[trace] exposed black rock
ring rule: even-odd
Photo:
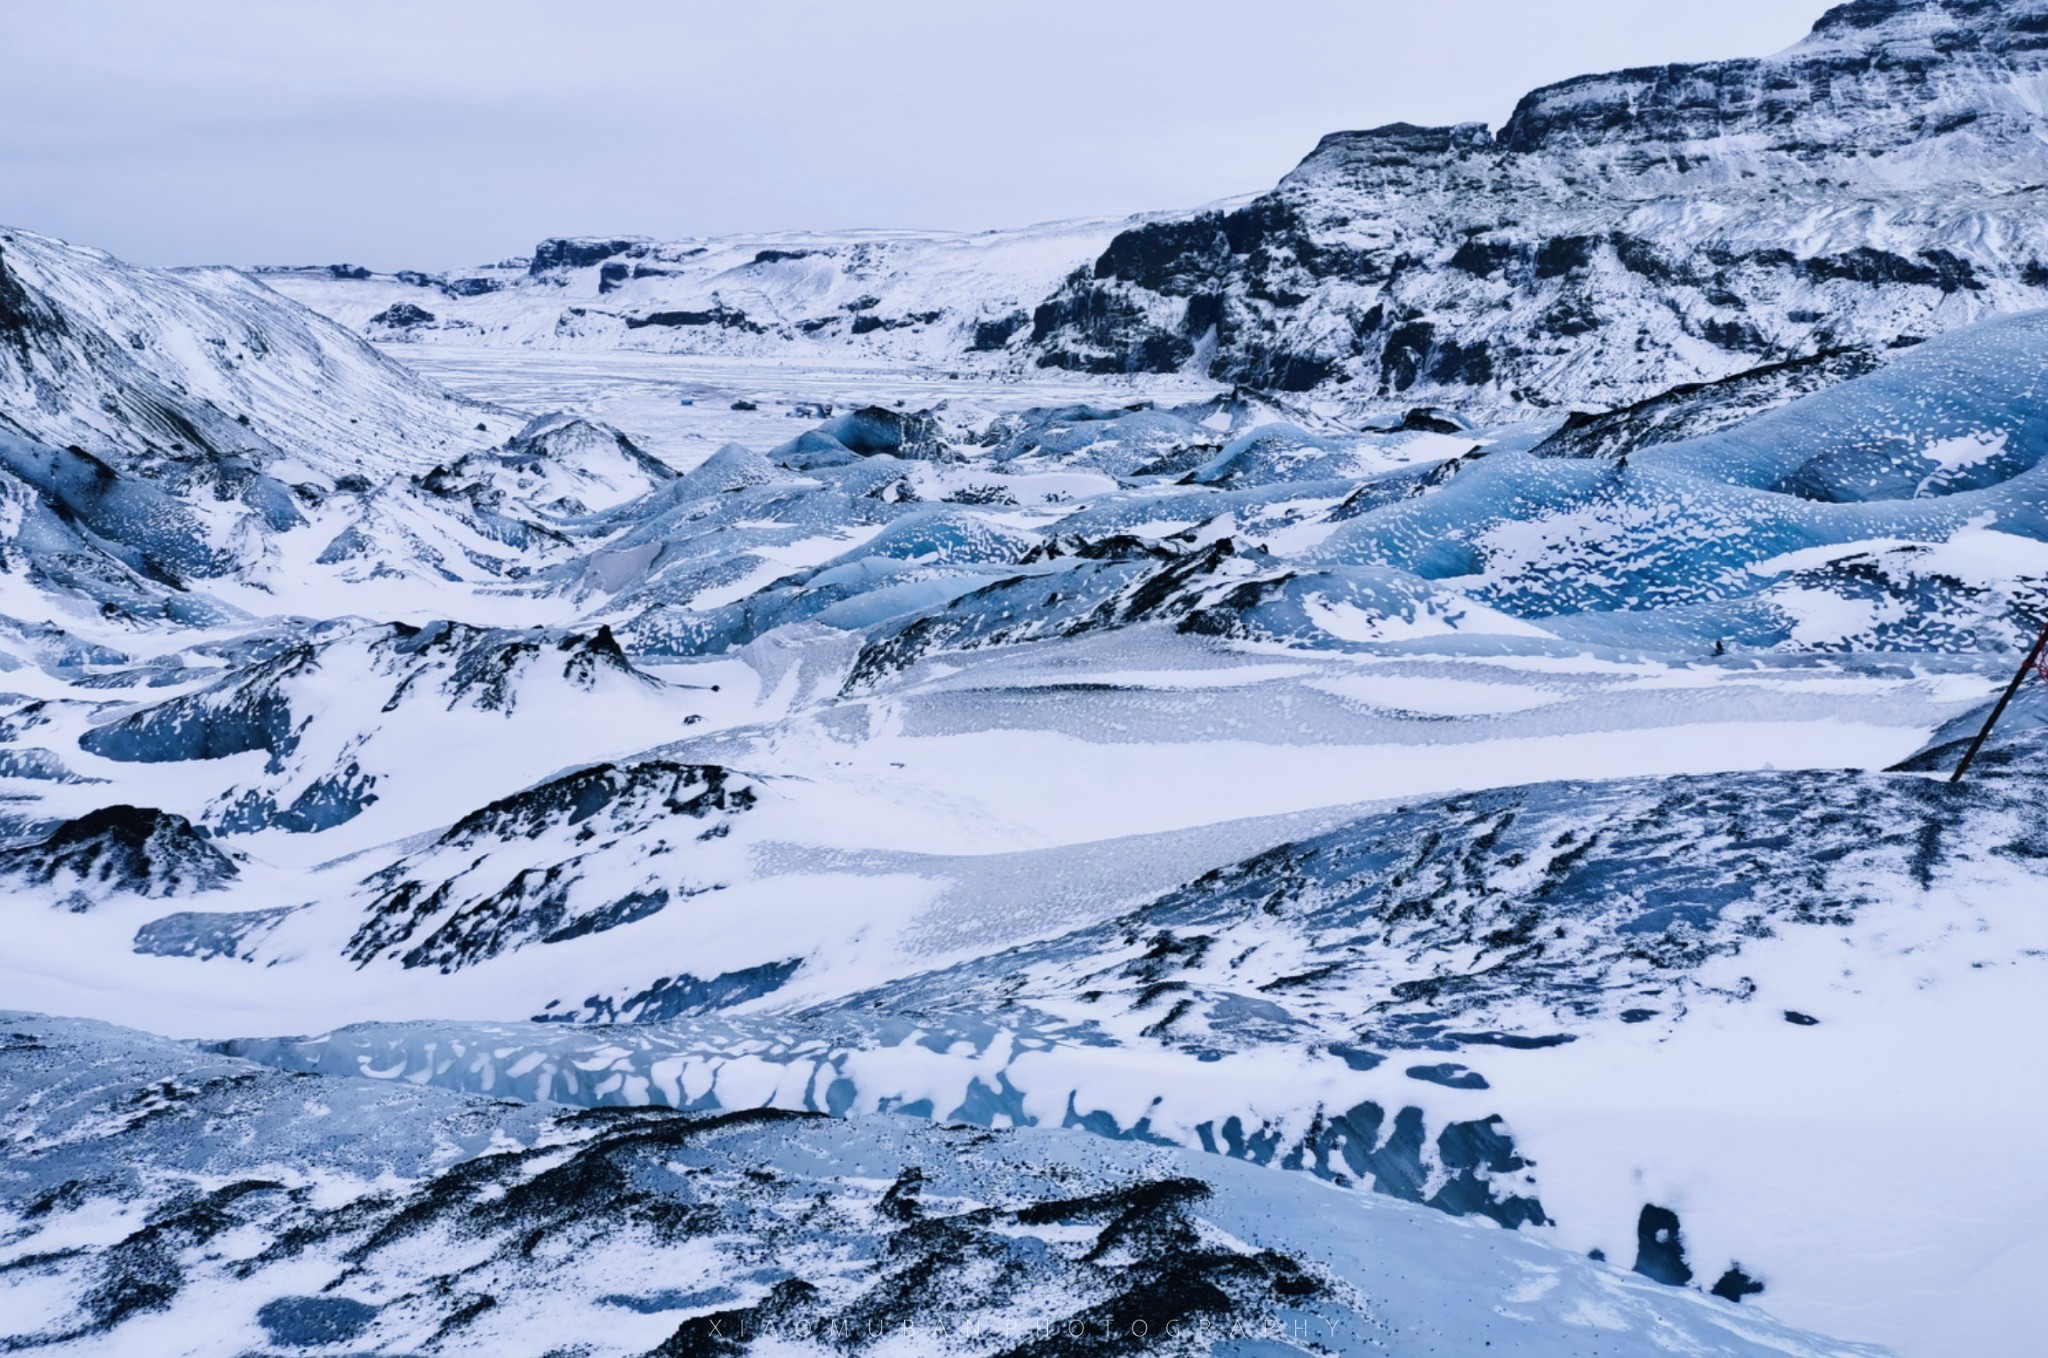
[[[1733,1302],[1739,1303],[1749,1296],[1760,1295],[1766,1290],[1764,1283],[1749,1276],[1737,1263],[1729,1267],[1710,1289],[1711,1295]]]
[[[625,317],[626,328],[715,326],[755,334],[766,333],[766,328],[752,320],[742,311],[719,304],[708,310],[667,310]]]
[[[1694,1273],[1686,1261],[1679,1219],[1670,1209],[1646,1204],[1640,1214],[1637,1228],[1638,1246],[1633,1271],[1667,1285],[1682,1286],[1691,1282]]]
[[[412,303],[401,302],[393,304],[370,318],[368,325],[387,327],[391,329],[406,330],[434,324],[437,318],[435,314]]]
[[[102,808],[62,823],[42,841],[0,851],[0,879],[10,880],[19,888],[44,888],[65,892],[72,909],[85,909],[109,893],[122,892],[148,897],[187,895],[220,888],[239,875],[235,863],[210,843],[205,832],[183,817],[152,808],[119,805]]]
[[[1176,371],[1192,357],[1194,346],[1182,335],[1153,327],[1143,310],[1125,297],[1097,286],[1080,274],[1059,295],[1035,308],[1031,341],[1044,347],[1037,360],[1038,366],[1101,374]]]
[[[849,328],[851,334],[860,335],[879,331],[909,328],[913,329],[935,323],[944,318],[944,311],[934,310],[889,317],[885,317],[871,312],[865,312],[855,317]]]
[[[723,767],[647,760],[625,765],[599,764],[556,778],[473,811],[421,849],[368,878],[366,918],[347,945],[346,955],[362,966],[385,954],[410,967],[433,966],[447,973],[531,942],[552,943],[614,928],[657,912],[682,897],[717,889],[719,882],[696,879],[684,846],[723,836],[731,818],[751,810],[758,797],[752,785]],[[644,883],[603,894],[577,890],[587,874],[602,869],[615,849],[614,869],[633,871]],[[505,851],[522,840],[554,845],[539,856]]]
[[[1636,450],[1709,434],[1822,389],[1865,375],[1880,366],[1880,356],[1864,348],[1834,351],[1751,369],[1713,383],[1687,383],[1618,410],[1598,413],[1573,411],[1559,430],[1532,449],[1535,456],[1621,458]]]
[[[1403,431],[1437,433],[1454,435],[1467,432],[1468,426],[1451,413],[1432,407],[1416,407],[1406,412],[1399,426]]]
[[[999,318],[977,322],[974,328],[973,339],[969,349],[975,352],[993,352],[1003,350],[1015,335],[1030,323],[1030,317],[1024,311],[1015,311]]]
[[[551,238],[542,241],[536,246],[529,265],[529,274],[539,276],[553,270],[584,267],[599,263],[639,246],[644,246],[645,242],[636,238],[605,239],[599,238]]]

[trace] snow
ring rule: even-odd
[[[1998,1300],[2008,1281],[2043,1247],[2026,1223],[2047,1206],[2033,1170],[2039,1091],[2000,1038],[2048,1023],[2037,967],[2047,938],[2032,893],[1992,880],[1881,906],[1848,940],[1811,935],[1741,965],[1757,986],[1756,1003],[1697,1023],[1627,1027],[1552,1053],[1501,1053],[1486,1072],[1503,1097],[1533,1110],[1516,1121],[1548,1184],[1569,1185],[1599,1207],[1559,1234],[1572,1248],[1621,1247],[1644,1195],[1680,1211],[1691,1246],[1715,1258],[1743,1239],[1768,1239],[1791,1260],[1777,1314],[1820,1331],[1878,1341],[1906,1353],[2022,1353],[2033,1343],[2033,1318]],[[1821,1019],[1788,1044],[1780,1012],[1790,1007]]]
[[[1081,1257],[1098,1224],[1004,1215],[1054,1191],[1198,1181],[1211,1205],[1167,1224],[1172,1255],[1316,1259],[1347,1287],[1267,1334],[1258,1296],[1231,1317],[1243,1351],[1411,1347],[1735,1353],[2029,1353],[2028,1268],[2046,1262],[2040,1180],[2041,710],[2031,688],[1971,784],[1940,780],[2033,633],[2048,586],[2048,320],[2025,270],[2048,255],[2037,214],[1998,186],[2038,164],[2039,81],[2008,14],[1943,5],[1848,14],[1772,63],[1577,81],[1531,97],[1505,140],[1394,129],[1332,137],[1244,220],[1277,284],[1219,245],[1199,288],[1231,320],[1171,373],[1125,350],[1189,325],[1189,296],[1153,290],[1185,222],[1081,223],[967,237],[905,232],[545,243],[539,256],[444,280],[152,272],[23,232],[0,255],[26,326],[0,353],[0,874],[12,907],[0,981],[8,1005],[131,1028],[11,1015],[0,1039],[0,1250],[10,1337],[94,1305],[86,1278],[169,1201],[272,1173],[306,1195],[265,1194],[181,1262],[163,1311],[71,1344],[79,1352],[278,1347],[265,1302],[352,1298],[379,1315],[362,1346],[431,1348],[456,1267],[499,1300],[460,1324],[468,1347],[653,1349],[690,1316],[762,1304],[774,1285],[733,1241],[774,1250],[837,1317],[938,1208],[977,1250],[953,1330],[898,1323],[879,1352],[990,1348],[1125,1284]],[[741,1224],[661,1241],[605,1202],[522,1255],[497,1219],[654,1114],[579,1119],[561,1107],[829,1114],[624,1157],[684,1216],[714,1202]],[[1743,114],[1673,159],[1648,137],[1717,91],[1800,90],[1799,146]],[[462,1163],[455,1230],[394,1239],[345,1277],[343,1207],[373,1217],[429,1201]],[[1647,1208],[1677,1214],[1690,1285],[1631,1274]],[[36,1215],[23,1195],[96,1166],[135,1177]],[[77,844],[115,806],[153,830],[132,868],[116,836]],[[1430,321],[1407,381],[1375,311]],[[1330,363],[1315,392],[1257,391],[1294,359]],[[291,1211],[325,1243],[289,1260],[265,1252]],[[1038,1251],[1024,1291],[991,1292],[1008,1250]],[[1136,1232],[1116,1266],[1142,1284],[1155,1239]],[[920,1163],[925,1207],[879,1205]],[[1855,82],[1825,63],[1883,44]],[[403,300],[433,322],[372,322]]]
[[[131,1195],[155,1206],[282,1172],[283,1179],[376,1184],[377,1194],[309,1206],[277,1192],[227,1197],[240,1222],[234,1256],[258,1241],[294,1240],[245,1262],[198,1250],[151,1274],[156,1310],[147,1324],[87,1323],[59,1352],[137,1351],[174,1333],[191,1353],[238,1352],[267,1339],[304,1346],[303,1316],[325,1317],[378,1347],[455,1334],[485,1347],[578,1341],[607,1354],[645,1351],[708,1315],[722,1332],[755,1335],[774,1322],[751,1307],[779,1277],[804,1280],[807,1315],[764,1336],[767,1348],[802,1350],[850,1333],[871,1337],[888,1352],[1001,1352],[1032,1335],[1088,1334],[1114,1315],[1117,1330],[1276,1352],[1374,1353],[1391,1333],[1533,1356],[1569,1352],[1587,1327],[1702,1352],[1856,1358],[1874,1351],[1829,1342],[1702,1298],[1667,1292],[1524,1236],[1482,1235],[1439,1214],[1221,1160],[1032,1129],[970,1153],[964,1136],[895,1119],[729,1123],[708,1134],[679,1119],[598,1124],[552,1111],[413,1088],[387,1093],[344,1080],[334,1126],[311,1128],[291,1117],[298,1080],[105,1027],[8,1014],[9,1025],[40,1045],[6,1052],[0,1075],[13,1098],[57,1103],[42,1130],[83,1132],[69,1141],[33,1135],[18,1154],[39,1189],[122,1140]],[[90,1249],[47,1263],[30,1281],[51,1318],[97,1304],[88,1279],[134,1277],[119,1251]],[[149,1121],[119,1132],[93,1117],[156,1088],[186,1088],[199,1131]],[[663,1229],[616,1220],[633,1203],[668,1207]],[[1207,1303],[1190,1313],[1175,1302],[1188,1268]],[[44,1317],[15,1308],[5,1320],[12,1339]],[[467,1286],[450,1292],[425,1281],[452,1268]],[[572,1201],[559,1197],[557,1175],[582,1181]],[[690,1211],[709,1198],[719,1206],[713,1223]],[[635,1184],[630,1198],[612,1183],[622,1170]],[[897,1305],[908,1263],[916,1290]],[[763,1277],[763,1243],[778,1267]],[[947,1234],[933,1249],[933,1216]]]
[[[1355,676],[1326,681],[1319,687],[1363,704],[1450,717],[1472,716],[1529,711],[1565,700],[1561,695],[1505,685],[1456,680],[1423,680],[1394,677]]]
[[[1939,440],[1920,450],[1920,457],[1936,463],[1943,472],[1952,472],[1982,464],[2006,450],[2010,437],[2006,430],[1988,430],[1982,432]]]

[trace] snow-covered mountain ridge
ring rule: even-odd
[[[1394,127],[1330,136],[1271,193],[1237,211],[1126,232],[1056,299],[1042,359],[1093,367],[1176,365],[1207,343],[1209,372],[1229,380],[1301,390],[1336,383],[1364,400],[1411,399],[1502,407],[1620,405],[1670,385],[1847,345],[1883,346],[2048,300],[2048,240],[2042,237],[2043,97],[2048,88],[2048,10],[2030,1],[1894,0],[1833,8],[1805,41],[1777,57],[1584,77],[1529,94],[1503,129]]]
[[[634,238],[552,238],[538,243],[532,255],[459,273],[375,275],[353,266],[261,270],[262,281],[379,341],[773,356],[867,354],[904,363],[999,365],[1030,330],[1030,313],[1079,262],[1096,256],[1127,223],[1118,219],[968,234],[906,232],[792,233],[671,242]]]
[[[637,495],[675,473],[634,449],[569,448],[589,432],[571,421],[538,423],[462,398],[381,355],[359,338],[232,270],[149,271],[27,231],[0,231],[0,495],[8,507],[7,571],[89,610],[202,624],[299,608],[324,613],[331,585],[377,579],[476,582],[522,574],[564,538],[556,522]]]
[[[346,268],[267,273],[270,283],[382,340],[724,354],[865,355],[999,373],[1046,365],[1104,374],[1188,371],[1254,387],[1313,392],[1351,412],[1436,402],[1501,413],[1626,405],[1672,386],[1847,347],[1884,348],[2048,301],[2048,234],[2042,226],[2048,13],[2036,0],[1864,0],[1830,9],[1807,40],[1775,57],[1587,76],[1528,94],[1503,128],[1396,126],[1330,135],[1273,191],[1239,206],[1112,226],[1087,224],[963,238],[890,235],[659,243],[629,238],[547,240],[529,258],[457,278],[365,276]]]

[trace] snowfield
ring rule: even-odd
[[[1359,1353],[2029,1355],[2041,1346],[2029,1282],[2048,1257],[2048,1099],[2032,1037],[2048,1024],[2048,691],[2028,683],[1968,783],[1947,778],[2048,613],[2048,265],[2038,206],[2048,11],[2040,1],[1857,0],[1777,58],[1590,78],[1531,95],[1507,127],[1337,134],[1270,195],[1201,212],[962,237],[877,232],[702,242],[553,238],[528,257],[449,276],[314,269],[152,272],[28,231],[0,230],[0,1227],[0,1348],[68,1353]]]

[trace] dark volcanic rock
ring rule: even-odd
[[[659,978],[650,986],[622,999],[594,995],[572,1010],[546,1012],[534,1016],[537,1021],[580,1022],[631,1022],[650,1023],[700,1015],[748,1002],[781,988],[800,967],[802,959],[790,959],[723,973],[707,980],[686,974]]]
[[[371,317],[367,324],[403,330],[434,324],[437,318],[435,314],[411,303],[396,303]]]
[[[1712,433],[1816,391],[1866,374],[1877,367],[1881,358],[1868,350],[1842,350],[1749,370],[1716,382],[1685,384],[1618,410],[1603,412],[1572,412],[1558,432],[1532,449],[1536,456],[1621,458],[1636,450]]]
[[[238,875],[237,866],[184,817],[151,808],[118,805],[99,809],[61,824],[42,841],[0,852],[0,879],[10,880],[19,888],[67,891],[73,909],[84,909],[106,893],[125,892],[148,897],[187,895],[221,887]]]
[[[1030,317],[1021,310],[996,319],[976,322],[970,347],[973,352],[994,352],[1004,349],[1016,334],[1030,323]]]
[[[675,328],[680,327],[714,326],[756,334],[765,333],[766,328],[750,319],[744,312],[719,304],[708,310],[667,310],[625,317],[625,325],[630,329],[653,327]]]
[[[1530,1241],[1511,1240],[1480,1282],[1440,1280],[1451,1268],[1425,1268],[1397,1302],[1365,1301],[1339,1275],[1374,1273],[1415,1251],[1444,1256],[1463,1235],[1442,1224],[1373,1223],[1342,1263],[1288,1253],[1271,1217],[1313,1216],[1330,1192],[1314,1185],[1265,1182],[1148,1149],[1104,1147],[1090,1139],[920,1127],[905,1119],[838,1120],[767,1110],[696,1114],[654,1109],[565,1110],[364,1081],[291,1076],[231,1057],[109,1028],[11,1013],[0,1043],[0,1093],[10,1106],[37,1106],[43,1135],[7,1143],[0,1201],[30,1245],[9,1262],[12,1278],[35,1283],[41,1312],[19,1331],[15,1347],[94,1349],[142,1341],[174,1305],[202,1325],[261,1334],[267,1352],[542,1351],[526,1339],[559,1335],[565,1307],[586,1327],[578,1353],[718,1356],[783,1347],[822,1352],[943,1352],[978,1358],[1057,1358],[1084,1353],[1185,1357],[1288,1324],[1365,1335],[1418,1328],[1478,1333],[1460,1318],[1517,1263],[1557,1260],[1573,1271],[1573,1289],[1597,1287],[1590,1268]],[[340,1202],[283,1181],[282,1166],[302,1165],[378,1186]],[[57,1248],[66,1219],[80,1209],[113,1218],[121,1228]],[[1631,1324],[1659,1324],[1655,1305],[1621,1298]]]

